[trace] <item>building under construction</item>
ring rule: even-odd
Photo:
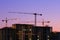
[[[52,27],[44,26],[36,26],[28,24],[13,24],[12,27],[7,27],[0,29],[0,40],[51,40],[51,37]]]
[[[16,29],[16,35],[18,36],[17,39],[20,40],[50,40],[50,34],[52,31],[52,27],[44,26],[35,26],[28,24],[13,24],[12,28]]]

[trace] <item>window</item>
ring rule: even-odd
[[[23,31],[26,31],[26,29],[23,29]]]
[[[38,38],[37,40],[39,40]]]
[[[46,36],[49,38],[49,35]]]
[[[48,38],[47,40],[49,40]]]
[[[31,40],[31,38],[28,39]]]
[[[28,30],[31,31],[31,29]]]
[[[36,36],[39,38],[39,35]]]

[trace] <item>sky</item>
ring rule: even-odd
[[[11,13],[7,13],[10,12],[18,12],[27,13],[31,13],[44,14],[42,16],[38,16],[37,14],[37,25],[41,26],[42,24],[41,23],[43,19],[46,21],[50,21],[49,25],[48,23],[45,23],[45,25],[53,26],[52,27],[54,32],[55,31],[60,31],[60,0],[0,0],[0,28],[3,28],[6,24],[7,23],[1,21],[6,19],[6,17],[9,19],[16,19],[17,17],[17,20],[9,20],[7,24],[9,26],[10,26],[15,23],[29,23],[27,22],[28,20],[30,24],[34,24],[34,19],[34,15],[25,14]],[[33,22],[31,22],[32,20]],[[38,23],[38,21],[39,21],[39,22]]]

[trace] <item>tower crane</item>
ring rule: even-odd
[[[42,21],[38,21],[38,23],[42,23],[42,26],[45,26],[45,23],[50,23],[50,21],[46,21],[43,19]],[[26,21],[27,23],[31,23],[29,22],[33,23],[33,21]]]
[[[45,21],[43,18],[42,24],[44,27],[45,23],[50,23],[50,21]]]
[[[6,23],[6,28],[7,26],[7,24],[9,20],[17,20],[15,19],[7,19],[7,16],[6,19],[5,19],[1,21]]]
[[[36,21],[37,15],[42,16],[42,14],[33,13],[29,13],[19,12],[7,12],[9,13],[13,13],[24,14],[34,15],[35,17],[35,21],[34,19],[35,23],[35,27],[37,22]]]

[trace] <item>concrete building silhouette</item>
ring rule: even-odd
[[[18,40],[28,40],[32,38],[32,29],[33,25],[23,24],[13,24],[13,28],[17,29],[16,30],[17,36],[18,36]],[[28,35],[29,35],[29,36],[28,37]]]
[[[16,33],[15,29],[10,28],[8,27],[4,27],[6,28],[2,28],[2,40],[16,40]]]
[[[50,34],[52,31],[52,27],[46,26],[36,26],[28,24],[14,24],[13,23],[12,28],[16,29],[16,33],[18,37],[17,36],[17,40],[50,40]]]
[[[32,34],[36,34],[32,36],[35,36],[36,35],[36,38],[33,39],[40,40],[50,40],[51,38],[50,39],[50,34],[52,31],[51,27],[35,27],[36,31],[36,32],[35,31],[33,28],[32,32],[33,30],[35,33],[34,33]]]
[[[52,32],[51,35],[51,40],[60,40],[60,32]]]
[[[0,29],[0,40],[2,40],[2,29]]]
[[[13,24],[12,27],[5,27],[1,29],[0,30],[0,40],[60,40],[60,32],[52,32],[52,27],[46,26],[36,26],[29,24]]]

